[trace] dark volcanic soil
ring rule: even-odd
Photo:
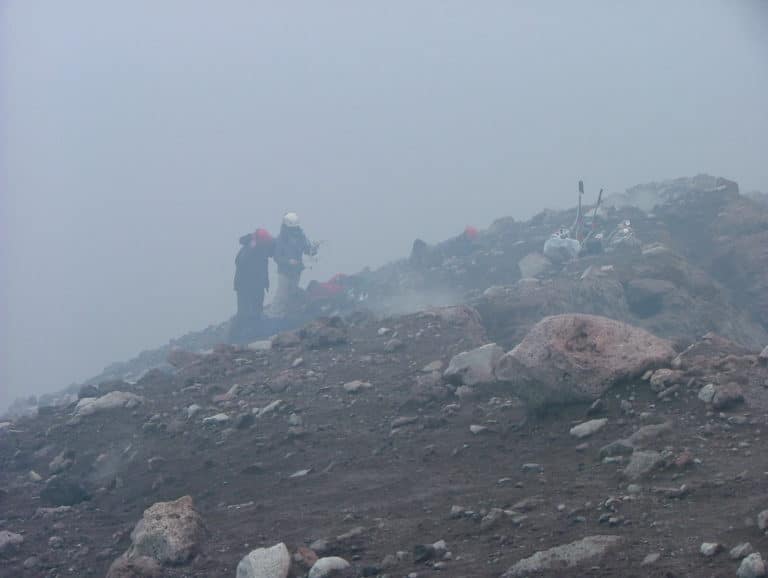
[[[496,577],[520,559],[544,549],[599,533],[624,537],[623,545],[595,564],[567,573],[571,576],[734,576],[738,565],[726,551],[710,559],[698,553],[701,542],[719,542],[728,548],[749,541],[757,551],[768,552],[768,540],[754,525],[757,513],[767,507],[768,459],[765,443],[767,401],[765,371],[755,359],[721,363],[722,379],[741,381],[748,401],[727,413],[712,412],[696,395],[708,373],[663,401],[642,381],[618,387],[604,398],[604,409],[593,417],[608,417],[607,427],[582,441],[568,434],[572,425],[586,420],[587,406],[573,406],[528,418],[520,403],[500,389],[475,388],[474,395],[462,397],[421,369],[437,359],[445,366],[454,354],[481,344],[486,339],[471,312],[463,309],[378,321],[364,318],[351,327],[351,342],[315,350],[299,346],[263,351],[229,348],[196,358],[173,377],[154,372],[133,386],[113,384],[106,388],[130,389],[147,400],[139,408],[113,410],[73,420],[72,406],[0,428],[0,528],[24,535],[22,546],[0,558],[1,577],[104,576],[111,562],[129,546],[129,532],[150,504],[191,494],[208,530],[202,553],[188,565],[164,570],[168,577],[234,577],[238,561],[253,548],[285,541],[291,552],[320,538],[329,539],[329,551],[354,562],[359,575]],[[644,447],[665,452],[666,464],[630,490],[620,473],[622,463],[601,463],[599,449],[648,423],[672,422],[671,432],[647,442]],[[74,466],[64,475],[83,482],[93,497],[62,513],[37,513],[50,461],[66,449],[74,452]],[[434,569],[434,560],[416,564],[410,555],[383,570],[383,557],[445,539],[452,557]],[[480,521],[492,507],[516,511],[491,525]],[[249,422],[253,410],[277,400],[284,400],[277,410]],[[232,419],[225,425],[202,425],[203,418],[224,412]],[[356,379],[372,385],[350,394],[341,385]],[[646,554],[661,553],[656,564],[640,567]],[[219,398],[235,384],[242,386],[230,399]],[[192,418],[186,416],[191,403],[203,408]],[[473,513],[450,516],[455,505]],[[360,526],[362,530],[347,538],[333,539]],[[29,480],[32,469],[44,478],[39,483]],[[470,431],[471,424],[488,427],[477,435]],[[28,558],[37,557],[37,566],[24,567]],[[707,357],[718,359],[717,347]]]

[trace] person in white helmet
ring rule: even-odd
[[[287,316],[299,292],[300,277],[304,268],[303,255],[316,255],[316,247],[309,241],[301,227],[298,215],[293,212],[289,212],[284,215],[280,232],[275,242],[274,259],[277,265],[278,277],[278,285],[273,305],[274,312],[279,316]]]

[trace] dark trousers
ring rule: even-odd
[[[265,288],[258,288],[249,290],[241,290],[237,291],[237,316],[242,319],[251,318],[255,318],[262,317],[265,293]]]

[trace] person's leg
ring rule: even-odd
[[[248,311],[248,305],[247,292],[239,289],[236,293],[237,297],[237,311],[236,315],[239,319],[247,315]]]
[[[286,313],[290,296],[290,286],[291,282],[287,274],[283,273],[278,273],[278,279],[277,288],[273,304],[273,310],[277,316],[284,316]]]
[[[263,310],[266,288],[258,288],[254,293],[253,309],[253,313],[254,317],[259,318],[263,317]]]

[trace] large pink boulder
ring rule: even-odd
[[[633,326],[604,317],[581,314],[567,314],[546,317],[534,326],[519,345],[500,359],[495,373],[499,380],[508,383],[515,393],[535,409],[550,405],[597,399],[616,383],[641,376],[647,370],[668,366],[675,354],[671,343]]]

